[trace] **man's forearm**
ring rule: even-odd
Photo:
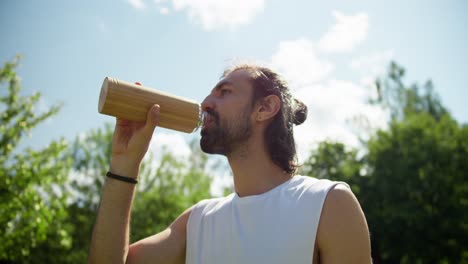
[[[88,263],[124,263],[127,256],[129,245],[129,235],[130,213],[135,189],[135,185],[109,178],[107,178],[103,188],[100,206],[99,207],[91,241],[90,253]]]

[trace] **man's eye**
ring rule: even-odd
[[[224,96],[225,95],[230,94],[231,91],[226,89],[221,89],[220,94]]]

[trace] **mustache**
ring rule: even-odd
[[[216,124],[219,124],[219,114],[215,111],[212,109],[207,109],[204,114],[206,115],[210,115],[214,120]]]

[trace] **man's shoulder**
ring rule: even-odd
[[[199,211],[203,211],[204,212],[214,210],[221,207],[225,205],[231,201],[234,194],[232,194],[222,197],[215,197],[201,200],[194,206],[193,210]]]
[[[344,182],[337,181],[333,181],[328,179],[319,179],[312,177],[300,175],[296,175],[295,177],[294,175],[290,188],[298,188],[303,189],[309,192],[315,193],[318,192],[327,193],[331,190],[336,186],[340,186],[340,188],[349,188],[348,184]]]
[[[352,259],[354,263],[370,263],[370,247],[369,232],[364,214],[358,200],[349,188],[342,185],[338,185],[329,191],[323,209],[320,221],[317,237],[318,246],[324,259],[334,260],[338,263],[342,262],[344,257],[348,259]],[[338,251],[342,254],[337,254]]]

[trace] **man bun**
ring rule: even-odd
[[[294,102],[293,107],[294,105],[293,112],[293,122],[295,125],[299,125],[303,123],[307,118],[308,110],[306,105],[302,102],[297,99],[294,99]]]

